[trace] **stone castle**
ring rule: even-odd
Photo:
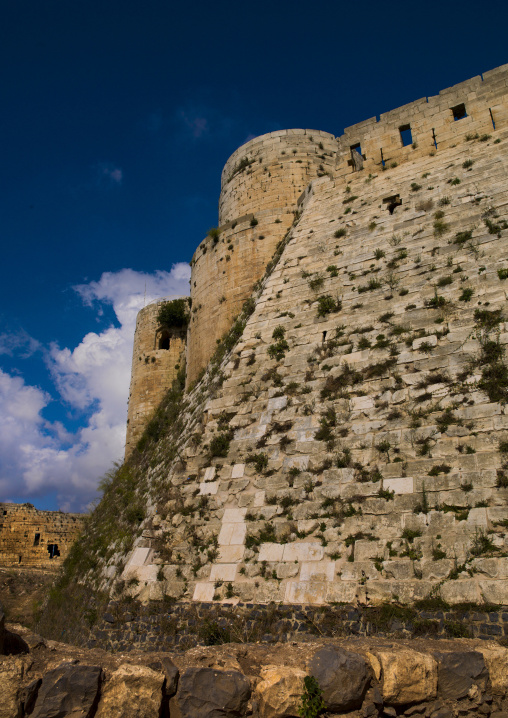
[[[129,551],[112,547],[101,571],[102,590],[125,590],[144,601],[169,595],[179,600],[303,604],[416,599],[438,594],[446,601],[504,603],[508,588],[508,372],[504,357],[508,334],[508,65],[348,128],[339,137],[317,130],[285,130],[258,137],[239,148],[223,167],[218,226],[201,243],[193,256],[188,331],[157,322],[163,300],[148,305],[139,313],[135,336],[126,451],[146,511]],[[164,433],[153,428],[169,412],[165,394],[185,365],[186,392]]]
[[[42,511],[29,504],[0,503],[0,566],[15,566],[21,568],[33,567],[58,570],[61,566],[71,547],[84,527],[84,516],[80,514],[71,514],[58,511]]]

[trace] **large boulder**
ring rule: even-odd
[[[397,650],[380,650],[367,654],[376,676],[381,683],[384,702],[390,705],[405,705],[434,699],[437,694],[437,664],[433,657],[411,650],[402,648]]]
[[[104,686],[95,718],[158,718],[163,697],[162,690],[165,679],[164,674],[144,666],[124,664],[114,671]]]
[[[180,676],[177,694],[170,700],[170,712],[171,718],[236,718],[246,715],[247,707],[251,692],[249,682],[243,674],[237,671],[216,669],[203,667],[204,668],[188,668]]]
[[[443,652],[435,651],[433,654],[438,663],[438,692],[443,698],[457,700],[466,696],[473,685],[477,685],[484,692],[489,679],[489,674],[482,653],[477,651]]]
[[[162,672],[165,676],[166,680],[163,688],[165,696],[169,698],[176,694],[178,685],[179,671],[177,667],[169,657],[163,657],[159,660],[157,660],[149,664],[148,667],[155,671]]]
[[[483,655],[490,677],[492,692],[504,696],[508,691],[508,649],[504,647],[490,645],[489,647],[479,646],[478,649]]]
[[[0,658],[0,718],[18,718],[21,714],[21,708],[20,693],[22,686],[23,677],[29,665],[26,658],[10,656]]]
[[[277,718],[298,716],[304,690],[304,680],[307,674],[298,668],[281,666],[265,666],[261,671],[262,681],[257,685],[256,694],[260,718]]]
[[[44,675],[35,703],[32,718],[64,718],[68,716],[74,718],[88,718],[93,715],[97,704],[102,676],[102,668],[95,666],[64,664],[50,671]]]
[[[355,710],[361,706],[370,681],[370,669],[365,659],[360,655],[335,646],[327,646],[317,651],[308,665],[309,674],[315,677],[322,691],[323,699],[328,710],[335,712]]]

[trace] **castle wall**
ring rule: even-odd
[[[414,161],[437,151],[446,149],[463,140],[466,135],[489,134],[496,128],[500,129],[508,124],[508,114],[506,101],[508,94],[508,64],[500,67],[441,91],[439,95],[421,99],[380,115],[379,120],[375,117],[346,128],[343,135],[338,138],[339,147],[335,177],[346,177],[355,171],[351,161],[351,147],[360,144],[364,162],[363,171],[372,172],[379,171],[383,166],[387,167],[407,161]],[[410,125],[413,143],[403,146],[400,128]],[[456,120],[453,115],[459,115],[460,105],[464,105],[466,116]]]
[[[208,362],[220,338],[230,329],[233,320],[250,294],[255,283],[262,275],[276,248],[293,221],[299,197],[312,179],[334,171],[337,144],[333,135],[319,131],[297,129],[273,132],[250,141],[238,149],[228,160],[222,174],[222,188],[219,206],[219,220],[221,232],[218,242],[207,236],[193,256],[191,284],[192,312],[187,357],[187,386],[193,382]]]
[[[126,458],[132,452],[141,436],[151,416],[176,377],[179,369],[185,347],[185,330],[178,328],[169,328],[169,348],[159,348],[163,336],[157,318],[161,306],[165,300],[161,299],[149,304],[138,313],[135,330],[127,425],[126,450]]]
[[[79,514],[72,514],[53,511],[39,511],[30,504],[19,505],[8,503],[0,503],[0,565],[7,566],[30,566],[50,568],[58,568],[66,557],[72,545],[82,530],[84,522],[84,516]]]

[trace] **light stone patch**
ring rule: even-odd
[[[242,508],[226,508],[222,519],[223,523],[240,523],[244,521],[248,509]]]
[[[243,558],[245,551],[245,547],[242,545],[231,545],[229,546],[221,546],[218,553],[217,563],[227,563],[229,564],[241,561]]]
[[[217,494],[218,490],[219,482],[211,482],[207,483],[200,483],[199,492],[200,495],[213,495]]]
[[[141,566],[143,566],[147,560],[150,554],[151,550],[150,548],[142,547],[134,549],[126,565],[126,568]]]
[[[260,507],[264,506],[265,502],[265,492],[266,491],[263,490],[255,492],[254,496],[253,505],[255,507]]]
[[[212,566],[210,577],[210,581],[214,582],[219,580],[231,582],[235,580],[236,574],[237,564],[216,564]]]
[[[281,397],[275,397],[268,400],[267,407],[267,411],[272,412],[277,410],[281,410],[286,407],[287,399],[286,395]]]
[[[194,590],[193,599],[194,601],[203,602],[212,602],[215,590],[213,583],[197,583]]]
[[[383,489],[393,491],[398,495],[403,494],[412,494],[414,491],[414,484],[413,477],[402,477],[398,478],[384,479],[383,482]]]
[[[245,464],[235,464],[232,469],[232,473],[231,478],[233,479],[238,478],[242,478],[244,475],[245,468]]]
[[[307,581],[316,580],[319,581],[334,581],[335,561],[323,561],[321,562],[305,562],[301,564],[300,581]]]
[[[467,524],[487,529],[488,527],[487,513],[486,508],[472,508],[469,512],[467,520]]]
[[[216,467],[207,467],[205,471],[204,478],[204,482],[212,481],[215,476],[216,471]]]
[[[293,543],[284,545],[283,560],[286,561],[292,561],[296,560],[300,562],[309,561],[320,561],[324,555],[324,549],[321,544],[308,542],[306,543]]]
[[[245,540],[246,530],[246,525],[243,523],[223,523],[218,538],[218,542],[220,546],[243,545]]]
[[[284,550],[284,545],[280,544],[270,543],[262,543],[258,555],[258,561],[278,562],[282,561],[282,558]]]
[[[288,603],[305,604],[315,605],[324,603],[328,584],[322,581],[291,581],[287,583],[284,601]]]

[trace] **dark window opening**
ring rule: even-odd
[[[383,199],[383,204],[385,204],[390,214],[393,214],[396,208],[402,204],[402,200],[398,194]]]
[[[168,331],[164,330],[165,331],[162,331],[159,337],[158,345],[158,349],[167,350],[169,350],[170,346],[170,336]]]
[[[404,125],[399,127],[400,138],[401,137],[402,146],[407,146],[412,145],[413,142],[411,128],[409,124]]]
[[[327,334],[327,331],[326,330],[322,332],[322,341],[325,342]]]
[[[22,557],[23,556],[19,555],[18,561],[19,565],[22,561]]]
[[[437,150],[437,141],[434,128],[432,128],[432,132],[434,145]]]
[[[383,167],[385,167],[385,160],[383,154],[382,147],[380,150],[381,158],[381,162]]]
[[[467,117],[467,114],[466,110],[465,105],[466,104],[462,103],[458,105],[451,108],[452,114],[453,112],[453,117],[454,121],[457,121]]]
[[[358,171],[363,169],[363,163],[366,158],[362,153],[360,142],[355,144],[350,146],[350,152],[351,158],[348,162],[348,165],[353,167],[353,171]]]
[[[494,131],[496,128],[495,123],[493,115],[491,108],[489,108],[489,111],[491,120],[493,127]]]
[[[48,544],[47,548],[49,555],[50,559],[52,559],[60,556],[60,552],[57,544]]]
[[[40,533],[35,533],[34,542],[33,546],[39,546],[40,542]]]

